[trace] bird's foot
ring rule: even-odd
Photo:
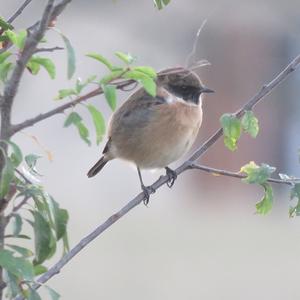
[[[141,187],[143,191],[145,197],[143,201],[144,205],[147,206],[149,202],[150,196],[151,194],[155,193],[155,189],[149,186],[148,187],[144,185],[141,185]]]
[[[177,178],[177,173],[173,170],[168,167],[165,167],[166,173],[166,174],[169,178],[167,184],[167,185],[170,189],[174,184]]]

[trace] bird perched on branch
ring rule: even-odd
[[[103,151],[103,155],[100,159],[88,172],[88,177],[93,177],[111,160],[118,158],[132,162],[136,165],[141,185],[145,195],[144,204],[149,203],[149,196],[154,191],[144,185],[141,174],[141,169],[150,169],[165,168],[169,178],[168,187],[172,186],[177,176],[176,172],[169,168],[168,165],[177,160],[190,149],[196,138],[202,122],[202,103],[201,94],[214,92],[204,86],[196,73],[184,68],[173,68],[164,70],[158,73],[157,84],[157,93],[155,97],[151,96],[142,88],[133,93],[113,114],[109,124],[108,135],[108,141]]]

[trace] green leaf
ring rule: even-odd
[[[13,142],[11,141],[7,141],[7,142],[11,147],[13,151],[10,157],[11,161],[15,168],[19,166],[23,159],[23,155],[21,150],[19,146]]]
[[[23,49],[27,35],[27,31],[26,30],[22,30],[18,33],[13,32],[15,31],[10,30],[6,30],[5,32],[5,36],[19,49]]]
[[[48,286],[44,286],[48,291],[49,294],[52,300],[56,300],[60,299],[61,296],[53,289]]]
[[[31,288],[32,287],[29,287],[28,292],[28,297],[27,295],[26,299],[31,300],[42,300],[42,299],[36,290]]]
[[[42,274],[48,271],[48,270],[45,266],[41,265],[35,265],[34,268],[34,272],[35,276],[41,275]]]
[[[27,257],[29,257],[33,255],[33,252],[29,249],[19,246],[15,245],[7,244],[5,245],[7,246],[19,253],[22,256],[26,258]]]
[[[75,51],[69,40],[65,35],[61,34],[61,36],[65,44],[67,51],[68,66],[68,70],[67,75],[68,75],[68,79],[71,79],[73,76],[75,72],[76,68],[76,62]]]
[[[244,131],[248,133],[254,138],[258,135],[259,129],[258,119],[255,117],[252,111],[246,111],[241,121],[242,127]]]
[[[5,164],[2,171],[1,175],[0,188],[0,199],[4,198],[7,194],[8,193],[10,188],[10,184],[12,181],[14,177],[14,168],[13,164],[9,158],[7,157],[5,157]]]
[[[141,72],[145,74],[153,79],[156,79],[157,78],[157,74],[155,70],[153,68],[146,66],[137,66],[139,67],[134,67],[133,70]]]
[[[224,143],[227,148],[232,151],[236,150],[237,148],[237,142],[240,137],[241,133],[241,124],[240,120],[233,115],[229,114],[223,114],[220,119],[221,124],[223,129],[224,137]]]
[[[247,174],[247,178],[242,179],[242,181],[251,184],[256,183],[261,184],[265,183],[270,176],[276,169],[276,168],[263,163],[261,166],[256,165],[256,163],[252,161],[251,162],[245,165],[241,168],[240,172],[243,172]]]
[[[63,237],[63,252],[65,255],[68,251],[69,253],[69,243],[67,231],[66,231]]]
[[[21,291],[19,287],[20,281],[20,280],[18,277],[4,269],[3,276],[4,282],[7,284],[8,292],[7,298],[11,299],[15,297],[19,294],[21,293]]]
[[[9,29],[5,31],[5,34],[8,38],[12,44],[16,45],[17,43],[17,34],[13,31]]]
[[[1,16],[0,18],[0,25],[1,29],[5,30],[9,29],[12,30],[13,28],[13,26],[5,21]]]
[[[6,51],[0,54],[0,64],[2,64],[7,58],[11,56],[11,52]]]
[[[34,229],[35,252],[35,257],[36,255],[34,262],[36,264],[40,264],[44,262],[50,255],[51,254],[53,245],[51,245],[52,239],[52,234],[51,229],[49,224],[42,214],[40,212],[36,211],[31,211],[34,217],[33,227]]]
[[[8,77],[9,72],[12,70],[13,66],[14,65],[10,62],[2,62],[4,63],[0,64],[0,81],[5,82],[6,82],[6,81]]]
[[[23,222],[21,216],[18,214],[13,214],[12,217],[13,217],[13,221],[12,226],[13,236],[18,237],[22,229]]]
[[[292,188],[290,192],[290,199],[293,200],[295,198],[297,198],[297,202],[295,206],[291,206],[289,209],[289,215],[290,217],[299,216],[300,214],[300,183],[296,183]]]
[[[7,238],[17,238],[30,240],[32,238],[28,236],[23,234],[20,234],[16,236],[12,235],[10,235],[4,236]]]
[[[75,112],[71,112],[69,116],[67,118],[64,124],[64,127],[67,127],[71,125],[72,124],[76,127],[81,138],[82,138],[90,147],[91,143],[89,139],[89,132],[86,126],[83,124],[82,119],[79,115],[79,114]]]
[[[133,63],[134,59],[135,61],[135,56],[134,58],[131,54],[127,53],[129,54],[122,53],[124,52],[117,51],[116,53],[115,51],[115,55],[121,60],[125,63],[129,65],[129,64]]]
[[[26,155],[24,159],[29,169],[29,172],[34,175],[41,175],[37,172],[36,168],[37,160],[42,157],[41,156],[34,154],[30,154]]]
[[[116,86],[112,85],[102,85],[102,88],[104,92],[105,97],[109,105],[113,112],[116,108],[117,99],[116,90]]]
[[[69,96],[75,95],[79,95],[78,94],[74,89],[62,89],[58,91],[59,95],[54,98],[56,100],[60,100],[65,98]]]
[[[156,7],[160,10],[165,6],[169,4],[171,0],[154,0],[154,3]]]
[[[25,44],[25,42],[27,35],[27,31],[25,30],[21,30],[17,35],[16,45],[19,49],[23,49]]]
[[[96,132],[96,141],[97,145],[100,143],[105,133],[105,121],[101,112],[97,110],[98,109],[94,106],[90,104],[86,106],[87,107],[92,117]]]
[[[272,209],[273,203],[273,191],[271,185],[268,183],[264,183],[260,185],[264,188],[265,195],[264,193],[264,196],[260,202],[256,203],[256,211],[258,214],[265,215]]]
[[[123,77],[126,78],[135,80],[141,83],[146,91],[147,91],[147,93],[154,97],[156,96],[156,84],[154,80],[150,77],[144,73],[139,71],[134,70],[126,72]]]
[[[86,56],[94,59],[100,62],[106,66],[110,71],[113,71],[114,70],[114,66],[104,57],[102,55],[95,53],[88,53]]]
[[[39,64],[36,62],[32,60],[29,60],[26,65],[27,68],[31,74],[36,75],[37,75],[40,70],[40,64]]]
[[[0,250],[0,265],[9,272],[13,274],[18,277],[24,278],[26,280],[32,280],[34,276],[33,267],[31,263],[27,260],[25,258],[17,257],[14,256],[12,251],[11,251],[4,249]]]
[[[70,125],[79,123],[83,120],[82,119],[79,114],[75,112],[71,112],[67,118],[64,123],[64,127],[69,127]]]
[[[162,0],[154,0],[154,3],[156,7],[160,10],[163,8]]]
[[[56,75],[56,71],[54,63],[50,59],[37,56],[33,56],[29,61],[27,64],[27,66],[31,71],[34,75],[38,73],[39,69],[39,67],[37,67],[37,64],[45,68],[45,69],[48,73],[51,79],[54,79]]]
[[[66,233],[67,225],[69,218],[69,216],[67,210],[63,209],[60,208],[58,203],[50,196],[49,199],[49,208],[51,212],[52,217],[54,221],[54,227],[56,234],[56,239],[57,241],[61,239],[64,235]]]
[[[120,78],[120,76],[122,76],[126,74],[124,70],[123,69],[121,70],[113,71],[109,74],[101,78],[103,79],[100,80],[100,84],[107,84],[114,80],[115,79]]]

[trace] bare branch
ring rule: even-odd
[[[15,13],[8,19],[7,23],[11,24],[18,16],[22,14],[23,10],[33,1],[31,0],[25,0],[25,1]]]
[[[217,176],[221,175],[222,176],[226,176],[235,178],[242,179],[247,177],[247,175],[241,174],[242,173],[228,171],[214,168],[206,166],[195,164],[192,163],[190,166],[190,169],[195,169],[199,170],[204,171],[213,175],[217,175]],[[289,185],[293,185],[298,182],[300,181],[300,178],[294,178],[291,180],[284,180],[272,178],[268,178],[267,181],[271,183],[284,184]]]
[[[59,50],[64,50],[64,48],[62,47],[55,46],[57,47],[45,48],[37,48],[34,53],[45,52],[53,52]]]
[[[85,247],[122,217],[143,201],[145,197],[144,193],[140,193],[120,210],[109,218],[88,235],[85,237],[61,259],[43,275],[37,279],[37,283],[33,285],[33,289],[37,289],[55,275],[59,273],[62,268]],[[235,114],[239,117],[242,116],[245,110],[250,110],[279,84],[286,79],[288,75],[298,67],[300,63],[300,54],[274,79],[266,85],[252,98]],[[207,149],[214,145],[219,138],[224,134],[221,128],[216,133],[207,140],[202,146],[197,149],[191,157],[175,170],[176,174],[178,175],[196,166],[194,162],[207,151]],[[161,177],[150,186],[151,190],[155,191],[162,186],[167,183],[169,178],[166,175]],[[225,172],[236,177],[236,174],[220,170],[213,169],[214,171]],[[276,178],[271,180],[274,182],[279,183]],[[22,296],[16,298],[16,300],[22,300]],[[280,183],[287,184],[285,181]],[[205,171],[209,171],[206,167]],[[201,168],[204,170],[205,166]]]

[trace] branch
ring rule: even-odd
[[[98,95],[103,94],[103,90],[100,87],[96,89],[67,103],[60,106],[45,113],[41,114],[37,116],[24,121],[21,123],[14,125],[11,126],[11,130],[10,134],[12,135],[19,131],[31,126],[39,122],[49,118],[57,114],[62,113],[67,109]],[[132,80],[123,80],[116,84],[116,87],[118,90],[131,85],[135,82]]]
[[[18,16],[22,14],[23,10],[33,1],[31,0],[25,0],[25,1],[15,13],[8,19],[7,23],[11,24]]]
[[[235,178],[242,179],[247,177],[247,175],[241,174],[237,172],[233,172],[219,169],[214,168],[196,164],[191,163],[193,164],[190,165],[190,169],[194,169],[203,171],[217,176],[221,175],[222,176],[226,176]],[[294,178],[291,180],[285,180],[272,178],[268,178],[267,181],[271,183],[284,184],[292,186],[296,183],[300,181],[300,178]]]
[[[117,221],[135,207],[143,201],[145,197],[144,193],[140,193],[121,209],[110,217],[93,231],[85,237],[61,259],[52,267],[48,271],[38,278],[37,282],[33,286],[34,289],[38,289],[43,284],[53,277],[54,275],[59,273],[62,268],[75,256],[84,248],[107,229],[113,225]],[[296,69],[300,63],[300,54],[274,79],[268,84],[263,86],[261,90],[242,107],[236,114],[236,116],[241,117],[244,113],[245,110],[250,110],[279,84],[286,79],[288,75]],[[223,134],[222,129],[219,129],[216,133],[207,140],[201,147],[197,149],[191,157],[175,170],[176,174],[178,175],[196,166],[194,162],[208,150]],[[155,192],[159,188],[168,182],[168,176],[160,176],[149,188]],[[16,298],[16,300],[24,299],[21,296]],[[225,173],[230,174],[230,171]],[[277,181],[276,179],[271,179]]]
[[[53,52],[57,50],[64,50],[64,48],[62,47],[55,46],[57,47],[45,48],[37,48],[34,53],[45,52]]]

